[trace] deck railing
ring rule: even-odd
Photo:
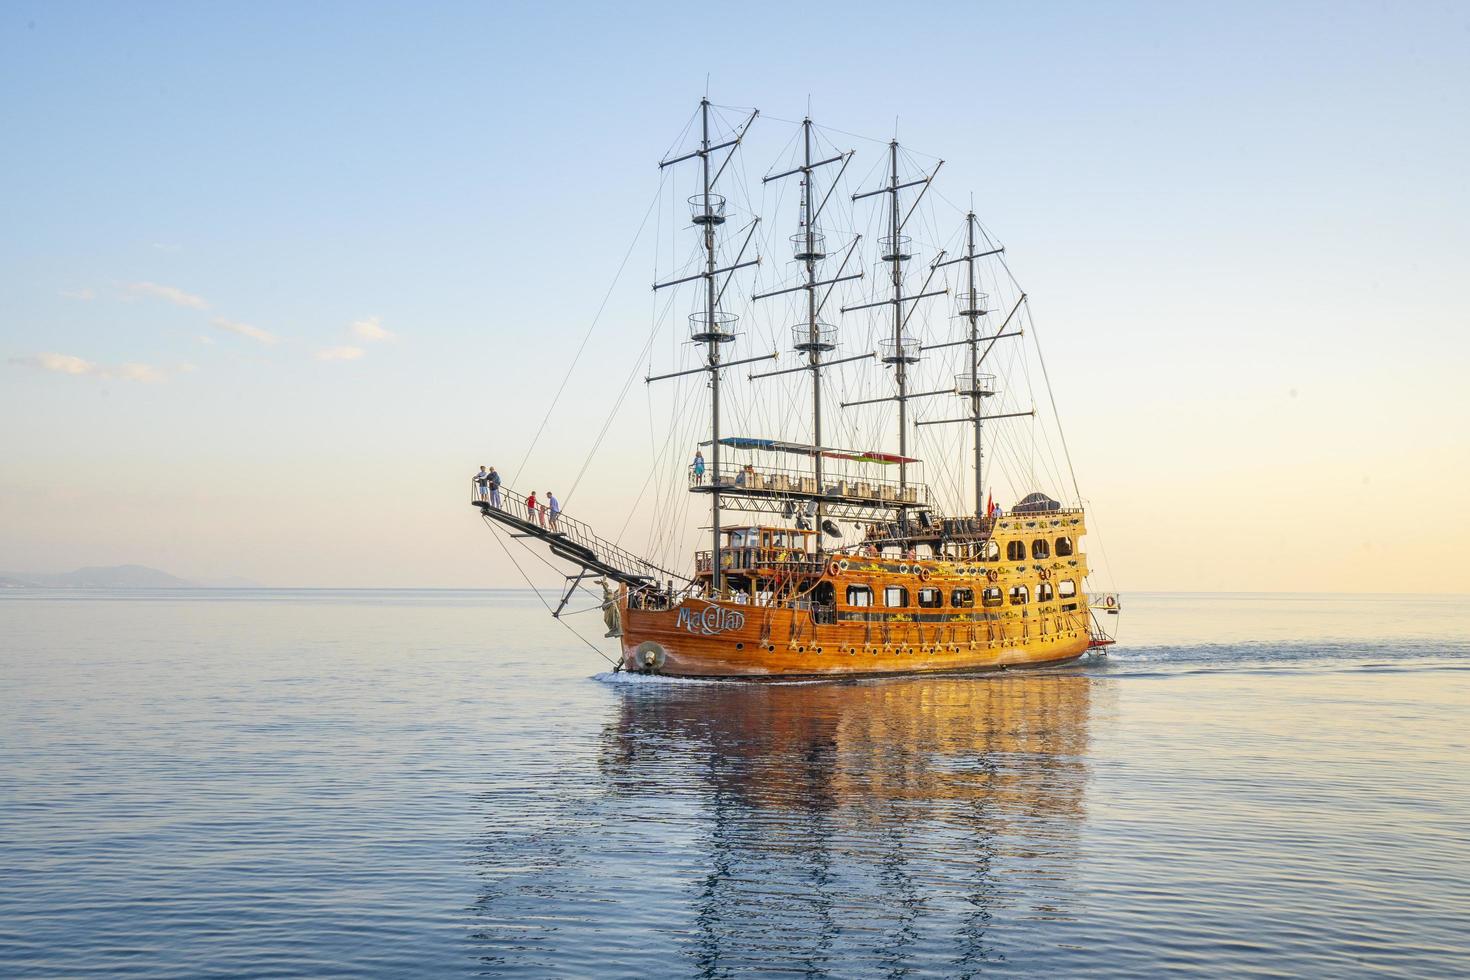
[[[708,465],[701,474],[691,467],[687,475],[690,488],[719,486],[721,490],[743,491],[753,496],[818,496],[818,484],[811,470],[722,462],[717,470]],[[893,506],[903,503],[914,506],[927,506],[929,498],[927,486],[911,483],[903,489],[897,480],[828,474],[824,476],[822,496]]]

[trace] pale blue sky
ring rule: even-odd
[[[657,186],[656,164],[709,84],[714,101],[763,109],[748,152],[760,172],[808,106],[821,124],[882,139],[946,158],[939,190],[975,204],[1031,295],[1081,479],[1123,588],[1470,589],[1466,571],[1438,567],[1470,543],[1462,514],[1434,530],[1396,531],[1364,516],[1398,501],[1458,503],[1470,474],[1466,262],[1470,249],[1470,7],[1464,4],[822,5],[672,5],[10,4],[0,10],[0,218],[0,572],[140,561],[199,578],[238,575],[284,585],[486,585],[518,582],[461,499],[463,477],[480,462],[517,462]],[[648,326],[651,257],[636,258],[535,461],[538,483],[569,485]],[[578,502],[586,516],[620,524],[649,464],[641,393],[625,427],[644,436],[638,460],[617,436]],[[1203,549],[1200,561],[1160,561],[1160,543]],[[1408,567],[1383,580],[1377,562],[1390,554]],[[855,142],[866,173],[876,144]]]

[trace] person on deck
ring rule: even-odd
[[[692,467],[693,480],[696,485],[702,485],[704,480],[705,468],[705,461],[701,451],[697,449],[693,460]]]
[[[485,466],[481,464],[479,471],[473,478],[473,482],[477,488],[477,496],[480,501],[484,501],[488,500],[489,490],[488,481],[489,475]]]
[[[550,529],[553,531],[559,531],[559,519],[562,507],[552,491],[547,491],[547,498],[549,511]]]
[[[527,519],[529,523],[536,524],[537,504],[535,491],[533,490],[528,495],[526,499],[526,505],[528,513]]]
[[[501,492],[500,494],[501,478],[495,468],[491,465],[486,481],[489,491],[491,505],[497,509],[501,509],[502,505]]]

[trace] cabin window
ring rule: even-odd
[[[973,589],[967,588],[957,588],[952,590],[951,595],[951,605],[956,608],[972,608],[975,603],[975,598]]]
[[[982,561],[998,561],[1000,556],[999,543],[993,539],[989,539],[984,542],[984,546],[982,554]]]
[[[873,603],[873,597],[872,590],[865,586],[850,586],[846,589],[846,601],[848,606],[863,607],[870,607]]]
[[[917,598],[918,604],[921,608],[940,608],[943,604],[943,593],[939,588],[929,587],[923,587],[918,590]]]
[[[1032,555],[1034,559],[1045,559],[1050,557],[1050,546],[1048,540],[1040,537],[1032,542]]]
[[[1050,582],[1040,582],[1037,587],[1037,594],[1036,598],[1038,602],[1046,602],[1051,601],[1054,597],[1054,592],[1053,587]]]
[[[1009,541],[1007,544],[1007,559],[1010,561],[1022,561],[1026,560],[1026,550],[1024,541]]]
[[[899,586],[887,586],[884,590],[884,607],[895,608],[907,607],[909,599],[907,589]]]
[[[982,605],[989,607],[998,606],[1002,604],[1003,595],[1001,589],[995,586],[991,586],[984,589],[982,593]]]
[[[1011,588],[1009,592],[1009,600],[1011,605],[1023,605],[1029,602],[1029,589],[1023,585],[1018,585]]]
[[[1059,582],[1058,589],[1058,593],[1059,597],[1065,599],[1074,597],[1076,594],[1076,584],[1074,580],[1067,579]]]
[[[1066,536],[1056,537],[1055,546],[1055,553],[1057,557],[1067,557],[1073,555],[1074,551],[1072,539]]]

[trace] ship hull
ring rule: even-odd
[[[771,679],[776,678],[880,676],[984,671],[1059,665],[1079,658],[1088,651],[1089,639],[1084,616],[1041,618],[1019,624],[959,618],[936,622],[815,621],[810,611],[688,600],[666,611],[623,607],[623,668],[678,677]]]

